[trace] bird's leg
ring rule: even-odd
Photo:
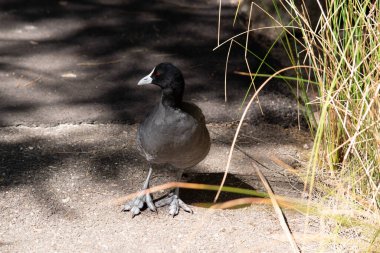
[[[164,206],[169,205],[169,214],[174,217],[174,216],[178,214],[180,209],[181,208],[187,212],[192,213],[193,213],[192,209],[179,198],[179,188],[177,187],[163,199],[157,201],[155,204],[156,207],[160,207]],[[177,175],[177,181],[179,182],[181,179],[183,172],[183,170],[178,170]]]
[[[152,197],[150,193],[140,195],[133,200],[125,204],[123,208],[123,211],[129,211],[132,213],[132,217],[140,213],[144,205],[145,202],[151,211],[156,211],[156,208],[153,202],[153,201]],[[150,164],[148,175],[143,185],[142,191],[149,188],[149,182],[151,177],[152,171],[152,167]]]

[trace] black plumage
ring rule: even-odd
[[[152,164],[167,164],[172,166],[178,170],[179,181],[183,170],[196,165],[206,157],[210,148],[210,137],[205,122],[205,118],[200,108],[194,104],[182,101],[185,85],[183,76],[180,70],[170,63],[161,63],[154,68],[152,72],[140,80],[137,85],[154,84],[160,87],[162,91],[162,95],[160,101],[140,125],[138,130],[136,139],[138,149],[150,164],[149,172],[143,188],[144,189],[149,188],[149,182],[152,171]],[[174,216],[178,213],[180,207],[189,212],[192,212],[190,208],[178,198],[179,189],[176,189],[174,193],[169,194],[168,197],[154,203],[150,194],[139,197],[123,206],[125,211],[131,211],[133,216],[139,213],[145,202],[153,212],[158,206],[169,205],[169,213]]]

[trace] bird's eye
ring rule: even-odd
[[[158,77],[162,74],[160,72],[156,71],[154,74],[155,77]]]

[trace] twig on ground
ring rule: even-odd
[[[296,243],[294,238],[286,222],[285,218],[272,190],[268,182],[264,176],[255,162],[252,163],[252,164],[261,180],[268,193],[275,211],[277,215],[280,222],[280,224],[290,243],[294,252],[300,252],[300,250],[297,244]]]

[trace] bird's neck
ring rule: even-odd
[[[162,92],[161,103],[165,106],[167,106],[175,108],[179,108],[182,103],[183,91],[184,90],[163,89]]]

